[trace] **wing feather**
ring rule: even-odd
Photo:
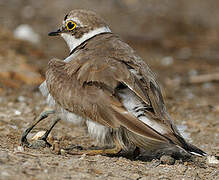
[[[111,91],[110,98],[116,94],[116,90],[117,86],[121,83],[125,85],[133,91],[147,106],[151,106],[151,101],[147,94],[147,89],[141,85],[140,81],[135,74],[131,72],[126,64],[121,61],[118,61],[114,59],[103,59],[105,58],[99,59],[98,60],[98,56],[95,60],[90,60],[84,63],[82,63],[76,74],[77,79],[81,85],[85,85],[93,83],[94,86],[97,86],[105,90],[107,89]],[[117,114],[117,118],[113,117],[118,120],[120,125],[122,125],[135,132],[148,137],[152,136],[157,138],[154,139],[165,140],[159,133],[154,131],[147,125],[134,116],[123,107],[122,103],[117,98],[117,104],[119,103],[120,108],[115,108],[119,106],[114,106],[111,101],[109,108],[113,108],[115,114]],[[99,112],[102,116],[105,112],[107,115],[107,111],[103,110]],[[135,127],[137,122],[139,129],[132,129]],[[65,64],[70,68],[74,65],[69,64]],[[75,74],[69,73],[68,76],[72,76]],[[104,99],[108,99],[105,96]],[[118,117],[120,113],[120,119]],[[121,121],[125,119],[127,121]],[[109,104],[107,101],[106,104]]]
[[[131,77],[134,79],[127,69],[122,64],[114,63],[118,65],[112,68],[107,65],[102,64],[100,69],[97,68],[98,66],[91,65],[91,61],[81,64],[81,66],[77,66],[77,71],[72,71],[72,66],[68,63],[56,59],[52,59],[49,63],[48,69],[46,74],[47,84],[50,92],[54,98],[57,103],[62,107],[69,111],[89,118],[101,124],[109,127],[116,128],[121,126],[125,127],[129,130],[139,135],[147,138],[157,142],[163,142],[168,140],[164,137],[134,116],[124,108],[122,102],[114,94],[102,85],[109,86],[109,90],[113,88],[114,92],[117,86],[121,82],[117,80],[118,74],[114,74],[117,72],[120,72],[120,78],[122,75],[126,75],[127,79]],[[65,96],[60,97],[59,93],[62,92],[62,94],[69,94],[69,89],[71,89],[72,94]],[[107,78],[111,77],[111,80],[103,81],[107,71]],[[79,111],[72,107],[77,107],[76,104],[82,106]],[[57,88],[60,81],[62,81],[62,86],[60,86],[58,90]],[[64,76],[68,76],[64,79],[59,80],[59,78]],[[77,94],[77,98],[75,94],[76,89],[78,89]],[[77,101],[78,96],[83,98]],[[131,84],[130,87],[136,87]],[[118,71],[120,67],[122,71]],[[83,95],[82,91],[86,91]],[[83,114],[84,110],[87,114]],[[74,62],[73,64],[79,64]],[[73,74],[68,72],[74,72]],[[122,81],[123,84],[126,81]]]

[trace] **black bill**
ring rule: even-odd
[[[63,32],[59,29],[56,31],[48,33],[48,36],[57,36],[61,34],[59,33]]]

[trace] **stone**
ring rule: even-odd
[[[175,159],[172,157],[167,155],[163,155],[160,159],[161,163],[164,164],[173,165],[175,163]]]

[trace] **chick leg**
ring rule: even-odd
[[[99,155],[97,154],[104,155],[115,155],[119,153],[122,149],[121,145],[119,144],[117,140],[115,140],[115,146],[111,148],[102,149],[94,150],[85,150],[73,152],[69,151],[68,154],[75,155],[81,155],[85,154],[90,156]]]
[[[52,145],[47,141],[47,137],[48,137],[51,131],[54,127],[61,119],[58,117],[56,117],[53,121],[53,122],[48,130],[46,130],[45,134],[37,140],[30,145],[29,146],[30,148],[37,149],[43,147],[43,148],[46,147],[51,147]]]
[[[43,112],[34,120],[34,121],[29,128],[26,129],[23,133],[21,137],[21,144],[22,146],[26,146],[29,147],[30,145],[30,144],[27,140],[27,136],[34,127],[40,122],[44,119],[48,117],[50,114],[54,114],[55,112],[55,110],[47,110]]]

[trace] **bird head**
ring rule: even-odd
[[[88,10],[72,10],[71,12],[66,15],[65,16],[61,26],[58,30],[49,33],[48,35],[51,36],[62,36],[68,45],[71,51],[76,47],[86,40],[98,34],[105,32],[111,32],[108,26],[101,17],[96,14],[95,12]]]

